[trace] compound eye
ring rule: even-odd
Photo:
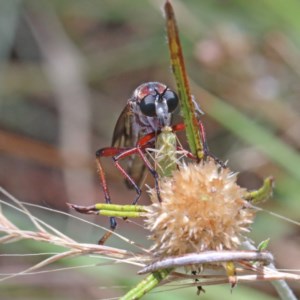
[[[153,95],[147,95],[141,100],[140,105],[140,109],[143,114],[150,117],[155,117],[156,115],[156,109],[155,105],[156,97]]]
[[[167,90],[164,94],[163,98],[164,97],[167,103],[168,108],[168,112],[171,113],[177,108],[179,101],[178,97],[176,93],[170,90]]]

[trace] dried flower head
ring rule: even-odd
[[[150,190],[151,199],[153,203],[150,207],[148,217],[146,221],[147,228],[152,232],[150,238],[155,241],[152,249],[155,256],[162,257],[203,251],[208,250],[235,250],[244,238],[243,234],[249,231],[249,226],[253,222],[254,212],[248,205],[244,197],[246,190],[240,187],[236,182],[237,174],[232,172],[227,168],[222,168],[213,160],[209,160],[198,164],[193,163],[181,165],[179,169],[173,173],[173,177],[160,179],[160,190],[162,202],[158,203],[157,194],[154,188]]]

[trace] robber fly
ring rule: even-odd
[[[113,133],[112,146],[100,149],[96,153],[96,161],[100,180],[104,194],[106,203],[110,204],[111,200],[104,172],[101,161],[101,157],[112,157],[115,165],[124,176],[128,186],[135,189],[138,194],[132,204],[136,204],[141,194],[140,184],[146,167],[153,176],[155,180],[155,185],[159,199],[160,199],[157,173],[149,161],[146,156],[146,148],[154,148],[156,136],[159,135],[163,128],[170,128],[172,117],[179,105],[179,100],[177,94],[165,85],[158,82],[148,82],[142,84],[136,88],[131,98],[128,100],[126,105],[118,119]],[[82,206],[72,205],[78,212],[87,213],[96,213],[98,209],[94,206],[84,207]],[[120,160],[129,156],[129,164],[126,171],[120,163]],[[113,231],[117,225],[115,217],[110,217],[110,227]],[[184,129],[184,125],[180,124],[170,129],[175,131]],[[108,233],[98,242],[103,244],[112,233]]]
[[[158,82],[148,82],[142,84],[136,88],[131,98],[129,98],[126,105],[118,119],[113,133],[112,146],[99,149],[96,153],[96,161],[100,180],[103,190],[106,203],[110,204],[111,200],[104,172],[101,161],[101,157],[112,157],[115,165],[125,178],[128,186],[135,189],[137,195],[132,204],[136,204],[141,194],[140,184],[145,170],[147,168],[154,177],[158,198],[161,201],[158,183],[158,174],[149,161],[146,156],[146,148],[155,148],[155,142],[156,138],[164,128],[169,128],[173,131],[184,130],[184,124],[177,124],[171,127],[172,116],[176,111],[179,104],[179,100],[177,94],[165,85]],[[83,213],[97,213],[97,208],[93,206],[84,207],[86,206],[70,205],[77,211]],[[129,164],[126,171],[120,163],[120,160],[129,156]],[[117,225],[115,217],[110,217],[110,226],[111,230],[115,229]],[[109,231],[98,243],[103,244],[111,234]],[[202,135],[202,139],[205,140],[205,133],[201,122],[199,121],[200,130]],[[195,102],[194,102],[197,114],[203,114]]]
[[[152,133],[158,134],[162,128],[171,124],[172,115],[178,107],[179,101],[177,94],[162,83],[156,82],[148,82],[142,84],[136,88],[132,96],[128,101],[127,104],[118,119],[114,130],[112,142],[112,147],[121,148],[135,147],[142,136]],[[143,176],[146,166],[144,162],[136,156],[131,156],[128,163],[127,172],[128,174],[135,182],[139,186],[143,178]],[[134,187],[129,180],[125,181],[129,188]]]

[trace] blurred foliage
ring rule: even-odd
[[[103,199],[93,164],[95,149],[109,145],[114,125],[118,116],[135,87],[146,81],[161,81],[171,86],[175,86],[170,69],[162,8],[163,1],[133,1],[108,0],[104,1],[54,0],[11,0],[0,2],[0,145],[1,153],[0,184],[21,200],[60,209],[67,210],[65,203],[90,204]],[[300,2],[296,0],[260,1],[219,0],[205,1],[174,1],[188,72],[192,80],[192,91],[205,114],[203,118],[211,151],[224,160],[229,160],[229,166],[240,173],[240,184],[254,190],[261,184],[263,177],[273,175],[276,180],[275,198],[264,204],[264,208],[299,221],[300,141],[300,91],[299,87],[300,67]],[[107,270],[92,268],[87,278],[77,271],[68,271],[69,286],[62,287],[51,272],[45,276],[20,277],[3,283],[1,288],[6,290],[1,299],[60,299],[74,299],[108,297],[110,286],[124,284],[132,285],[140,279],[135,274],[135,269],[130,271],[131,277],[122,278],[125,273],[114,266],[107,281]],[[251,236],[257,243],[271,236],[270,247],[276,258],[278,266],[284,268],[299,269],[299,228],[261,212],[258,217]],[[260,285],[252,289],[239,286],[230,294],[229,286],[208,288],[202,299],[216,299],[221,294],[229,299],[242,298],[271,299],[263,293],[272,292],[268,284]],[[126,190],[120,176],[108,159],[105,163],[113,200],[118,203],[131,203],[135,193]],[[49,220],[67,233],[85,241],[96,242],[100,234],[73,221],[65,222],[50,214]],[[29,266],[33,261],[0,258],[3,273]],[[144,232],[136,232],[137,226],[120,224],[119,231],[132,238],[145,236]],[[197,297],[194,288],[173,292],[164,292],[163,297]],[[19,245],[30,251],[51,251],[40,248],[32,249],[30,245]],[[108,225],[107,219],[99,217],[94,220]],[[98,290],[97,285],[109,287],[106,291]],[[37,289],[36,281],[41,284],[43,288]],[[258,288],[264,291],[256,295]],[[71,265],[81,262],[72,260]],[[75,295],[80,288],[84,291]],[[148,202],[146,195],[142,201]]]

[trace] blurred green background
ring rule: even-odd
[[[170,67],[162,9],[163,1],[77,0],[9,0],[0,2],[0,185],[21,200],[68,212],[67,202],[86,205],[104,201],[94,166],[94,153],[99,148],[109,146],[115,122],[133,91],[143,81],[160,81],[175,87]],[[240,184],[250,189],[259,187],[264,177],[272,174],[277,182],[273,199],[262,205],[265,209],[299,221],[300,167],[300,51],[300,2],[296,0],[266,0],[256,1],[216,0],[206,1],[173,1],[180,30],[188,73],[192,82],[192,91],[205,114],[203,118],[211,151],[224,161],[228,160],[232,170],[238,171]],[[0,299],[104,299],[121,295],[140,279],[136,274],[137,268],[109,266],[17,277],[0,283]],[[300,228],[263,212],[258,214],[251,236],[256,243],[270,237],[270,249],[274,254],[278,268],[299,270]],[[200,299],[278,299],[270,283],[240,285],[231,293],[228,285],[207,288],[207,292]],[[96,243],[102,233],[92,227],[54,213],[35,210],[35,214],[79,241]],[[117,203],[131,203],[136,193],[126,190],[121,177],[110,159],[104,161],[113,201]],[[38,262],[41,258],[12,258],[0,256],[1,274],[20,271]],[[29,253],[53,251],[51,246],[19,242],[6,247],[1,246],[1,253]],[[146,299],[183,299],[198,299],[195,288],[185,289],[149,295]],[[147,233],[138,226],[120,220],[118,231],[140,243],[145,243]],[[49,268],[90,264],[90,257],[64,261]],[[106,227],[109,223],[105,217],[87,218]],[[25,226],[22,218],[11,211],[6,212],[21,226]],[[108,245],[120,246],[118,239],[112,239]],[[300,296],[299,285],[290,283],[294,290]],[[141,203],[150,203],[144,192]]]

